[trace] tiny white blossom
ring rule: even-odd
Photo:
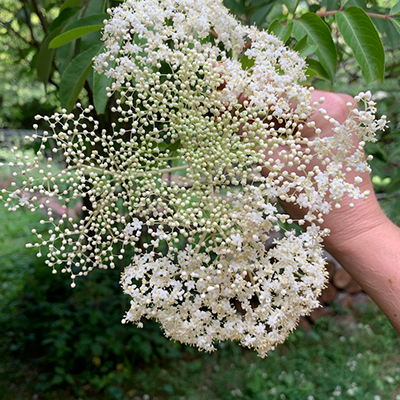
[[[111,127],[106,129],[92,116],[93,106],[84,107],[77,103],[77,116],[64,110],[51,116],[34,117],[49,123],[50,131],[36,132],[28,141],[40,140],[38,153],[29,159],[21,158],[16,147],[12,150],[13,158],[7,164],[24,183],[12,182],[12,190],[2,189],[2,200],[11,212],[24,204],[45,213],[41,223],[48,231],[49,240],[34,230],[37,242],[30,245],[54,272],[59,268],[73,278],[86,275],[95,268],[115,268],[115,259],[126,263],[121,278],[122,290],[133,299],[122,322],[133,322],[141,327],[143,317],[159,320],[167,337],[210,351],[215,350],[214,341],[232,340],[255,349],[262,356],[286,339],[300,318],[313,310],[327,278],[322,242],[329,230],[319,228],[324,216],[345,197],[364,198],[369,194],[359,189],[360,177],[348,183],[344,171],[369,172],[363,149],[366,142],[375,140],[375,131],[386,129],[386,119],[375,120],[375,105],[368,91],[354,98],[365,105],[363,110],[349,108],[349,116],[342,124],[331,118],[318,102],[311,103],[312,89],[298,83],[306,79],[306,61],[274,36],[253,26],[244,26],[231,15],[220,0],[126,0],[111,10],[103,31],[104,50],[95,59],[94,68],[112,80],[106,94],[113,99]],[[306,215],[297,224],[307,226],[300,234],[286,227],[292,220],[278,209],[279,199],[307,209]],[[323,137],[311,119],[314,112],[320,112],[332,126],[333,137]],[[62,158],[63,168],[56,172],[52,167],[53,160],[45,157],[46,142],[52,140],[54,154]],[[78,199],[85,199],[80,220],[74,219],[69,211]],[[315,130],[315,139],[310,140],[301,133],[304,126]],[[245,56],[253,62],[252,68],[243,69],[240,57]],[[321,161],[321,166],[307,172],[313,157]],[[352,134],[360,139],[360,145],[354,149]],[[337,388],[332,396],[342,396],[341,388]],[[41,246],[49,248],[45,256],[40,250]],[[130,260],[127,250],[134,254]]]

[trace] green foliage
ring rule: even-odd
[[[76,102],[88,76],[91,71],[93,62],[93,57],[102,49],[102,44],[98,42],[98,45],[89,49],[75,57],[64,71],[60,84],[60,99],[61,105],[69,111],[72,110]]]
[[[31,234],[29,227],[39,222],[40,215],[35,214],[20,210],[10,217],[4,207],[0,207],[0,219],[2,222],[2,228],[0,231],[0,242],[2,243],[1,254],[0,281],[0,317],[4,317],[5,309],[6,305],[12,303],[20,293],[23,287],[25,282],[32,273],[33,267],[36,261],[32,256],[32,252],[25,248],[25,244],[29,241]]]
[[[3,308],[6,312],[0,316],[0,329],[7,333],[0,348],[0,394],[4,400],[24,400],[38,394],[42,399],[131,400],[135,397],[170,400],[231,400],[235,398],[250,400],[278,399],[303,400],[313,395],[315,399],[326,399],[338,392],[343,400],[374,400],[377,395],[383,400],[393,400],[398,392],[400,381],[400,370],[397,360],[399,356],[399,339],[383,314],[369,304],[360,304],[357,309],[360,317],[356,318],[345,314],[319,320],[308,333],[301,328],[292,334],[287,342],[263,360],[253,353],[232,344],[221,343],[217,353],[205,354],[173,343],[164,338],[154,323],[147,323],[143,329],[120,324],[121,313],[127,306],[127,299],[120,294],[117,271],[96,271],[72,290],[66,285],[64,276],[55,276],[39,262],[34,261],[23,279],[24,283]],[[28,223],[27,214],[17,216],[21,223]],[[8,233],[11,240],[18,232],[12,230]],[[5,254],[1,244],[0,253]]]
[[[365,81],[382,80],[384,75],[385,55],[382,44],[396,46],[400,38],[400,6],[391,2],[342,1],[302,2],[295,0],[288,0],[281,2],[274,0],[225,0],[225,4],[245,23],[254,24],[261,28],[266,28],[278,35],[282,40],[308,58],[309,64],[309,75],[308,84],[316,84],[322,80],[333,82],[336,78],[337,66],[349,60],[349,48],[354,54],[350,59],[356,62]],[[36,66],[38,79],[44,83],[59,86],[62,105],[71,110],[84,89],[89,100],[93,101],[98,114],[105,114],[108,98],[103,97],[106,85],[111,83],[108,79],[94,78],[92,73],[87,73],[88,64],[81,61],[86,58],[82,54],[100,43],[100,31],[103,21],[108,16],[104,13],[106,8],[119,4],[117,0],[52,0],[43,0],[37,8],[33,0],[26,1],[17,7],[7,0],[9,11],[8,16],[2,24],[7,34],[11,33],[16,41],[21,36],[31,52],[32,64]],[[75,72],[78,67],[78,83],[71,88],[71,71]],[[335,30],[334,21],[338,23],[339,31]],[[30,15],[30,19],[23,18],[22,15]],[[18,27],[12,24],[18,20]],[[343,46],[342,38],[348,46]]]
[[[108,100],[106,88],[111,86],[112,79],[103,74],[101,75],[94,72],[93,75],[93,92],[94,106],[98,114],[105,114]]]
[[[298,41],[306,37],[307,39],[307,46],[315,46],[314,52],[318,60],[327,73],[331,80],[333,80],[335,75],[337,60],[336,49],[329,30],[320,17],[313,13],[309,12],[303,14],[301,18],[295,21],[295,25],[293,31],[293,35]]]
[[[60,35],[56,37],[49,43],[48,48],[57,48],[62,46],[70,42],[95,31],[99,31],[103,28],[104,24],[104,20],[108,19],[108,14],[101,14],[99,15],[94,15],[83,18],[76,21],[67,27],[65,31]]]
[[[344,11],[336,14],[336,21],[345,41],[352,50],[357,61],[361,68],[363,76],[367,82],[371,82],[375,80],[383,81],[384,77],[385,61],[384,49],[376,29],[369,17],[361,8],[355,7],[349,7]]]
[[[117,380],[116,371],[124,369],[124,380],[128,380],[130,370],[155,361],[160,358],[166,360],[180,357],[180,347],[165,339],[155,323],[146,324],[146,329],[139,329],[131,325],[126,326],[121,324],[121,316],[128,307],[128,301],[121,293],[118,282],[119,271],[112,271],[106,274],[96,273],[89,279],[83,281],[73,290],[66,284],[64,276],[54,276],[41,262],[36,261],[32,264],[25,264],[25,270],[29,267],[29,273],[19,278],[20,284],[16,284],[12,300],[5,304],[4,299],[0,321],[1,330],[9,332],[6,346],[11,350],[11,355],[39,371],[39,378],[34,386],[34,390],[45,393],[50,389],[64,385],[70,386],[78,396],[81,387],[88,384],[92,385],[94,390],[100,391]],[[10,271],[2,270],[5,274]]]
[[[399,2],[393,6],[390,11],[391,16],[392,15],[399,14],[400,12],[400,2]]]
[[[51,24],[47,33],[40,46],[39,51],[37,57],[36,66],[38,77],[42,82],[47,83],[49,80],[52,71],[55,54],[55,50],[49,47],[49,45],[60,33],[67,24],[71,18],[73,18],[79,10],[78,8],[67,8],[66,10],[62,11],[55,21]]]
[[[279,37],[283,42],[287,42],[292,32],[293,27],[293,23],[292,21],[288,21],[288,22],[284,24],[278,19],[276,20],[270,24],[268,31]]]

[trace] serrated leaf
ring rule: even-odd
[[[71,7],[80,7],[83,0],[66,0],[62,5],[60,9],[60,13],[61,12],[65,9]]]
[[[330,31],[322,19],[315,14],[307,11],[299,20],[295,20],[294,23],[293,34],[297,40],[301,40],[306,35],[308,35],[308,43],[316,46],[315,54],[319,61],[322,65],[332,81],[333,81],[336,72],[337,60],[336,48],[331,36]]]
[[[286,22],[288,23],[284,24],[279,20],[275,20],[270,26],[268,30],[268,32],[272,33],[276,36],[280,38],[284,43],[286,43],[290,36],[293,28],[293,24],[291,20]]]
[[[290,13],[294,13],[299,3],[299,0],[284,0],[284,3],[288,9]]]
[[[400,21],[396,19],[392,18],[391,20],[393,25],[400,34]]]
[[[390,11],[390,15],[394,15],[400,13],[400,1],[392,7]]]
[[[80,54],[74,58],[65,70],[62,76],[60,84],[60,99],[61,105],[70,111],[74,106],[78,98],[80,92],[91,69],[93,62],[93,58],[101,49],[104,45],[100,44]]]
[[[307,58],[305,62],[309,65],[308,66],[306,73],[307,75],[310,74],[310,70],[313,74],[313,75],[325,80],[330,80],[330,77],[322,66],[317,60],[309,58]]]
[[[100,31],[104,25],[104,20],[108,18],[108,14],[100,14],[86,17],[78,20],[68,26],[66,31],[52,40],[49,45],[50,48],[57,48],[62,46],[70,42],[83,36],[96,31]]]
[[[58,36],[69,20],[77,13],[78,9],[76,8],[68,8],[60,13],[60,14],[53,22],[50,26],[48,33],[41,44],[37,58],[36,67],[38,75],[39,80],[45,83],[47,83],[49,79],[51,72],[55,53],[54,49],[49,48],[49,44],[54,38]]]
[[[362,74],[367,83],[377,80],[384,80],[385,56],[384,49],[378,33],[374,25],[368,15],[361,8],[355,7],[350,7],[344,11],[336,13],[336,20],[340,32],[347,45],[351,48],[357,61],[361,68]]]

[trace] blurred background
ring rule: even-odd
[[[53,274],[26,244],[31,240],[31,229],[39,226],[40,215],[22,209],[10,214],[0,203],[0,400],[54,399],[139,400],[217,400],[245,399],[331,400],[336,399],[387,400],[400,399],[400,340],[386,318],[333,259],[329,265],[330,283],[320,299],[324,306],[300,322],[300,327],[280,346],[265,359],[233,343],[220,343],[216,352],[209,354],[167,340],[154,321],[146,321],[142,329],[119,323],[129,304],[129,298],[122,294],[119,284],[120,270],[94,271],[71,289],[68,277]],[[107,6],[118,5],[119,1],[87,0],[0,0],[0,161],[8,160],[11,146],[18,144],[27,154],[34,149],[24,144],[23,137],[31,129],[36,114],[47,115],[61,109],[59,91],[64,71],[83,46],[99,40],[101,32],[95,32],[69,45],[50,52],[47,47],[49,37],[57,26],[53,24],[63,7],[76,9],[80,17],[100,14]],[[400,224],[400,32],[386,18],[375,18],[374,23],[383,41],[386,57],[385,82],[365,82],[351,52],[337,33],[334,21],[329,25],[338,51],[338,69],[333,82],[316,76],[309,82],[317,87],[356,95],[360,91],[371,90],[377,103],[378,113],[388,115],[389,127],[367,150],[374,156],[372,178],[381,206],[396,224]],[[315,12],[356,6],[385,16],[397,1],[304,1],[226,0],[226,5],[245,22],[267,29],[276,19],[287,20],[308,11]],[[93,97],[90,74],[82,87],[83,102],[91,101]],[[0,173],[0,188],[9,187],[11,174],[4,168]],[[291,36],[286,41],[292,48],[298,44]]]

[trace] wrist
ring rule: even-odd
[[[330,229],[330,235],[323,240],[328,251],[334,253],[350,249],[361,242],[370,238],[374,238],[381,237],[393,223],[389,220],[380,207],[376,198],[373,194],[366,200],[358,200],[354,202],[354,208],[344,204],[340,210],[334,210],[326,216],[325,221],[322,227]]]

